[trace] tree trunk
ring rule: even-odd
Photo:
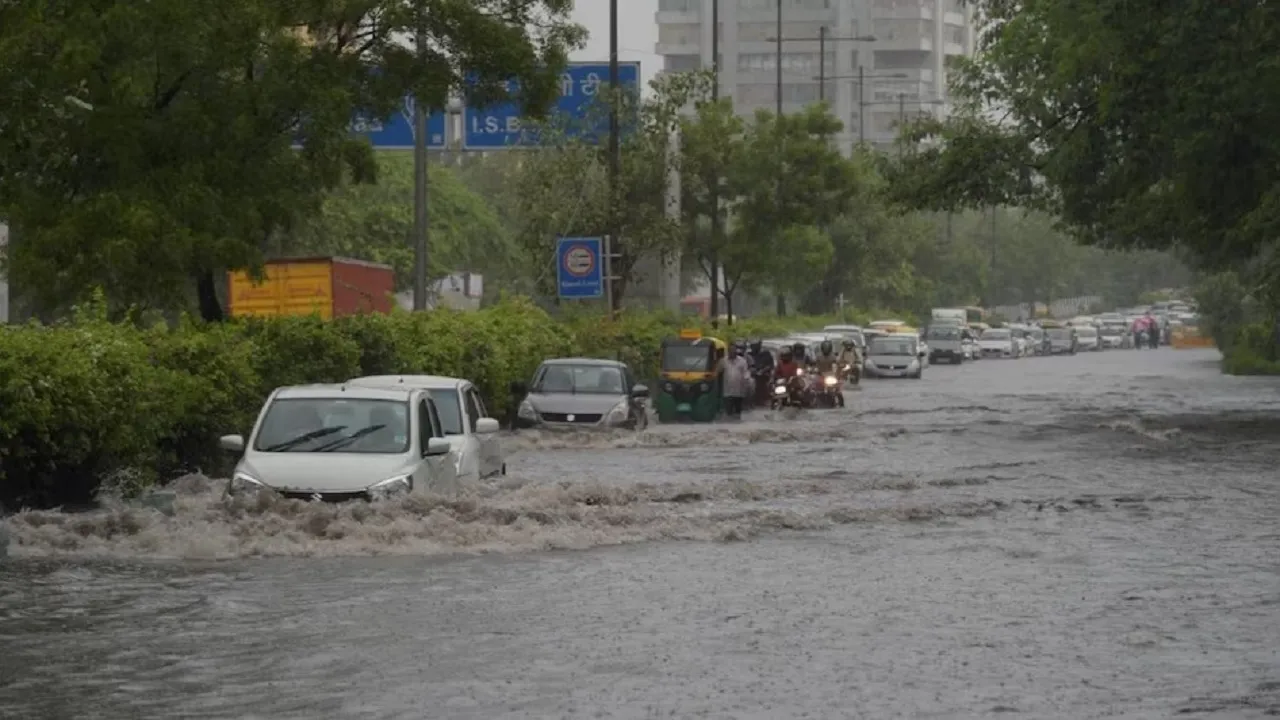
[[[735,316],[733,302],[734,289],[732,288],[726,287],[724,294],[726,311],[728,318],[728,324],[732,325],[736,319]]]
[[[217,295],[215,274],[213,270],[202,270],[197,275],[197,292],[199,309],[201,318],[208,322],[222,322],[227,318]]]
[[[787,306],[785,294],[777,294],[775,299],[776,305],[776,314],[780,317],[786,316],[787,311]]]

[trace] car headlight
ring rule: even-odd
[[[670,393],[674,391],[674,384],[668,382],[663,385],[663,389],[665,392]]]
[[[531,420],[537,420],[537,413],[529,400],[525,399],[519,406],[517,414],[520,419]]]
[[[384,500],[408,493],[412,490],[413,485],[411,476],[403,475],[381,481],[369,487],[367,491],[371,500]]]
[[[876,366],[875,362],[871,358],[867,358],[863,363],[864,368],[875,368]]]
[[[630,407],[627,400],[622,400],[611,409],[607,415],[607,421],[612,422],[624,420],[629,416]]]
[[[835,376],[825,376],[824,379],[824,384],[827,386],[834,386],[839,382]]]
[[[774,395],[785,395],[787,391],[786,387],[783,385],[777,385],[774,389]]]
[[[711,388],[709,384],[704,382],[699,385],[699,390],[702,392],[709,392]]]
[[[268,487],[265,484],[248,474],[243,472],[236,472],[228,483],[227,490],[227,494],[232,495],[238,495],[250,493],[255,493]]]

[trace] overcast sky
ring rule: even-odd
[[[619,60],[624,61],[640,61],[643,81],[646,86],[661,67],[661,57],[654,53],[658,30],[655,18],[658,0],[618,0],[619,12]],[[587,29],[590,34],[585,48],[574,55],[573,60],[607,62],[609,58],[609,0],[576,0],[573,19]]]

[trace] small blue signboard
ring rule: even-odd
[[[514,103],[508,102],[485,108],[463,107],[463,147],[472,150],[491,150],[523,146],[537,146],[537,139],[524,130],[519,107]],[[607,86],[610,75],[608,63],[570,63],[561,77],[560,97],[549,111],[549,115],[560,114],[572,122],[586,119],[600,88]],[[619,85],[639,91],[640,66],[638,62],[619,63]],[[516,80],[508,82],[508,92],[518,90]]]
[[[398,111],[382,121],[372,120],[365,117],[358,117],[353,120],[351,127],[352,132],[368,136],[374,148],[381,150],[412,150],[414,146],[414,102],[412,97],[406,97]],[[427,147],[431,149],[443,149],[446,145],[446,117],[444,112],[434,112],[427,116]]]
[[[603,239],[599,237],[562,237],[557,239],[557,281],[559,298],[583,299],[604,297]]]

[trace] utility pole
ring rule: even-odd
[[[613,256],[618,253],[620,216],[618,207],[621,163],[620,126],[620,109],[618,105],[621,99],[619,64],[619,35],[618,0],[610,0],[610,19],[609,40],[610,46],[609,69],[609,87],[612,95],[610,109],[609,126],[610,130],[609,155],[609,242],[605,252],[609,257],[609,261],[603,265],[611,276],[613,271]],[[611,319],[617,309],[613,285],[611,280],[607,300]]]
[[[774,232],[776,240],[782,224],[781,210],[782,188],[783,142],[782,123],[783,105],[782,98],[783,76],[783,15],[782,0],[776,0],[776,84],[775,103],[776,107],[775,126],[777,149],[778,174],[775,184]],[[777,316],[786,315],[786,296],[779,291],[775,296]]]
[[[414,270],[413,307],[415,311],[427,310],[429,230],[428,198],[427,109],[420,97],[414,97],[414,230],[413,234]],[[417,18],[416,51],[420,59],[424,56],[426,44],[426,34],[423,27],[424,20],[420,10]]]
[[[825,102],[825,53],[827,33],[827,28],[824,23],[819,29],[819,98],[820,102]]]
[[[710,189],[710,198],[712,210],[710,221],[710,250],[709,254],[710,274],[710,314],[712,319],[719,319],[719,295],[720,291],[719,280],[718,245],[720,238],[720,169],[716,168],[715,181]],[[712,98],[713,104],[718,103],[720,95],[720,54],[719,47],[720,25],[720,0],[712,0],[712,40],[711,45],[713,77]]]

